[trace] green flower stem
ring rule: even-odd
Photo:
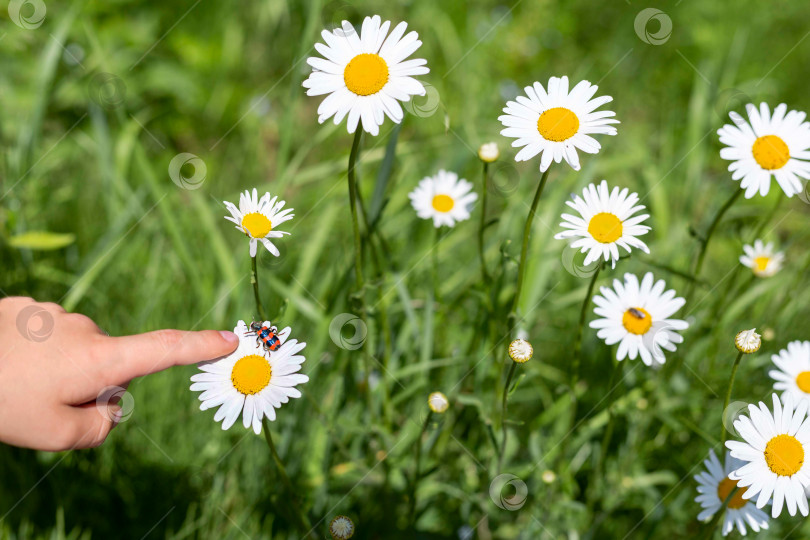
[[[265,317],[265,313],[262,305],[260,296],[257,272],[257,257],[251,257],[251,282],[253,287],[255,304],[257,313],[261,322],[267,320]]]
[[[278,454],[273,442],[268,419],[266,417],[262,419],[263,427],[263,432],[281,481],[288,493],[289,499],[285,499],[287,502],[296,521],[296,525],[304,535],[304,538],[313,538],[311,532],[312,528],[307,517],[301,510],[294,500],[297,492],[294,488],[287,474],[284,466]]]
[[[434,296],[434,300],[437,304],[441,304],[439,289],[439,259],[438,254],[441,237],[441,227],[435,228],[435,233],[434,246],[432,252],[432,277]]]
[[[737,371],[742,357],[744,353],[740,350],[734,362],[725,398],[722,415],[725,415],[725,412],[729,405],[732,391]],[[727,433],[723,417],[721,420],[722,428],[720,440],[722,446],[725,442]]]
[[[489,164],[486,162],[483,163],[483,173],[480,218],[478,232],[478,243],[481,271],[482,279],[485,283],[489,281],[489,277],[486,266],[484,243],[484,233],[486,225],[486,208],[487,196],[488,168]]]
[[[422,446],[422,439],[430,422],[432,415],[432,411],[428,411],[428,412],[419,434],[416,440],[414,471],[414,473],[410,488],[409,507],[409,524],[413,527],[415,520],[416,498],[416,493],[417,485],[420,479],[421,471],[420,473]]]
[[[509,389],[516,370],[517,362],[511,360],[511,365],[509,369],[503,391],[502,404],[502,417],[501,421],[502,429],[502,438],[500,448],[498,455],[498,462],[497,473],[500,474],[502,466],[507,440],[507,429],[506,424]]]
[[[709,226],[704,237],[700,239],[700,249],[691,273],[694,280],[689,282],[686,295],[687,301],[691,299],[695,282],[699,280],[699,276],[703,265],[708,245],[716,228],[723,216],[744,191],[741,189],[736,189],[732,195],[717,212]]]
[[[709,540],[714,537],[722,517],[727,509],[729,503],[740,488],[735,486],[726,497],[721,506],[716,512],[712,520],[705,525],[703,539],[705,540]]]
[[[603,267],[604,263],[600,262],[592,276],[584,299],[581,307],[576,336],[573,350],[574,350],[573,360],[571,365],[570,384],[572,393],[574,392],[574,388],[578,380],[581,362],[582,350],[582,342],[584,331],[585,322],[587,317],[588,308],[590,304],[598,277]]]
[[[543,173],[539,183],[528,215],[525,223],[522,244],[521,253],[518,270],[518,280],[511,311],[508,316],[509,330],[511,330],[517,320],[518,315],[517,312],[524,282],[525,268],[527,260],[527,254],[530,236],[533,222],[541,195],[546,184],[550,168]]]
[[[355,169],[362,133],[362,129],[356,129],[349,159],[347,179],[348,183],[351,213],[352,217],[355,254],[355,278],[357,291],[362,300],[364,296],[364,281],[362,269],[362,243],[360,229],[358,220],[357,201],[357,189]]]
[[[592,509],[602,482],[604,464],[607,454],[608,447],[611,439],[615,424],[615,416],[613,409],[615,402],[615,398],[610,398],[607,406],[608,418],[608,422],[601,442],[599,454],[595,465],[592,479],[589,487],[588,508]],[[612,366],[608,384],[608,397],[613,393],[613,386],[617,376],[621,371],[622,363],[614,358],[612,361]]]

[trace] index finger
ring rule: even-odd
[[[234,351],[239,343],[238,337],[232,332],[210,330],[198,331],[159,330],[146,333],[128,336],[106,338],[106,344],[107,366],[116,383],[126,382],[134,378],[158,372],[174,366],[193,364],[222,357]]]

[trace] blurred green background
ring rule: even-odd
[[[305,397],[283,406],[273,427],[281,454],[319,538],[326,538],[328,521],[339,513],[354,519],[358,538],[669,538],[703,535],[692,474],[717,439],[735,332],[745,328],[769,329],[760,354],[744,359],[732,400],[753,401],[769,397],[768,358],[791,340],[807,338],[810,310],[807,196],[786,200],[774,181],[769,196],[736,203],[718,229],[693,300],[679,314],[693,323],[673,360],[684,363],[672,373],[629,362],[615,397],[616,424],[600,483],[589,486],[608,417],[603,404],[612,352],[586,328],[578,429],[568,438],[567,374],[586,278],[576,276],[565,243],[553,239],[566,196],[601,178],[639,192],[651,213],[650,256],[635,255],[601,278],[651,270],[682,294],[697,244],[689,229],[701,231],[736,187],[718,154],[717,129],[749,100],[810,110],[809,5],[803,2],[610,2],[525,0],[517,3],[401,1],[326,2],[94,1],[72,3],[47,0],[42,4],[12,2],[0,25],[0,141],[0,287],[3,295],[27,295],[87,314],[114,336],[162,328],[230,328],[253,313],[247,242],[224,218],[223,200],[237,201],[239,191],[254,187],[282,196],[296,211],[277,259],[259,249],[264,304],[307,345]],[[100,449],[51,454],[0,446],[0,537],[7,538],[298,538],[284,511],[284,497],[262,438],[237,426],[224,433],[187,387],[194,368],[178,368],[132,383],[133,412]],[[597,83],[621,122],[617,137],[603,137],[599,156],[583,156],[581,172],[554,165],[534,230],[523,307],[536,358],[520,368],[520,384],[510,399],[510,438],[504,470],[525,482],[529,494],[519,510],[502,510],[490,494],[496,464],[485,426],[497,423],[505,347],[490,350],[502,336],[479,336],[482,292],[474,242],[478,213],[443,237],[439,254],[442,306],[430,310],[432,225],[417,221],[406,196],[419,180],[440,168],[453,169],[482,189],[478,145],[495,139],[503,151],[489,187],[487,259],[505,271],[499,294],[506,299],[513,287],[522,226],[538,177],[537,161],[516,165],[497,118],[504,103],[531,82],[563,74]],[[308,98],[301,86],[320,30],[373,14],[410,24],[424,42],[414,57],[428,59],[428,95],[411,106],[399,131],[388,121],[377,138],[365,137],[359,173],[366,202],[383,211],[379,226],[391,249],[384,274],[373,282],[388,318],[384,330],[370,318],[365,349],[389,367],[376,369],[371,390],[363,382],[361,352],[339,347],[328,331],[335,316],[349,311],[353,243],[344,175],[352,137],[340,126],[317,124],[318,98]],[[451,409],[426,435],[415,532],[408,530],[408,483],[427,393],[441,389],[451,397]],[[758,236],[777,242],[787,253],[786,267],[777,278],[753,281],[737,268],[742,246]],[[204,162],[204,178],[187,189],[171,180],[168,164],[180,153],[191,153]],[[784,515],[763,538],[806,537],[810,526]],[[669,36],[653,20],[638,34],[633,21],[647,7],[658,7],[672,23]]]

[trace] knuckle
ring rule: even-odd
[[[176,330],[158,330],[152,333],[153,339],[158,347],[165,352],[171,351],[179,346],[182,340],[182,333]]]
[[[52,431],[53,435],[52,443],[55,450],[67,450],[75,447],[79,443],[83,433],[79,424],[73,421],[63,421],[56,425]]]
[[[78,313],[69,313],[68,316],[71,323],[77,326],[83,327],[95,330],[98,330],[98,327],[94,321],[89,317],[85,315]]]

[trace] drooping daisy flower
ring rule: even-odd
[[[416,211],[418,216],[423,219],[432,219],[436,228],[445,225],[453,227],[457,221],[469,220],[470,214],[470,207],[477,198],[477,193],[470,191],[474,188],[471,183],[463,179],[459,179],[457,174],[448,171],[440,170],[434,177],[425,177],[409,195],[413,207]]]
[[[695,500],[703,509],[698,516],[698,520],[703,521],[707,520],[722,508],[723,503],[737,485],[737,481],[729,478],[729,474],[742,466],[744,462],[734,458],[727,452],[724,466],[720,463],[713,450],[710,450],[708,459],[704,460],[706,471],[702,471],[693,477],[698,483],[697,490],[699,494]],[[723,536],[728,535],[736,526],[741,535],[746,535],[746,524],[755,532],[768,528],[768,518],[767,514],[742,497],[744,490],[739,488],[728,502],[723,522],[722,531]]]
[[[772,355],[771,359],[778,369],[769,371],[770,377],[775,380],[774,389],[781,390],[783,399],[790,393],[796,403],[806,400],[810,400],[810,341],[793,341],[788,344],[786,349],[780,350],[778,354]]]
[[[584,263],[585,267],[601,257],[606,261],[611,261],[613,268],[620,257],[618,247],[630,252],[632,246],[649,254],[648,246],[636,237],[646,234],[651,227],[640,224],[649,218],[649,214],[633,215],[643,210],[645,206],[636,204],[640,197],[635,193],[630,193],[626,187],[620,191],[616,186],[610,192],[607,183],[604,179],[598,186],[591,184],[583,190],[582,197],[574,196],[573,200],[565,203],[578,212],[580,217],[569,214],[562,214],[563,221],[560,226],[568,230],[555,235],[555,239],[577,238],[569,244],[574,248],[579,248],[582,253],[587,253]]]
[[[800,178],[810,178],[810,128],[810,123],[805,121],[806,113],[797,111],[788,111],[785,104],[778,105],[771,116],[767,103],[761,103],[759,110],[751,103],[746,106],[748,122],[735,112],[729,113],[734,125],[726,125],[717,131],[721,142],[727,146],[720,151],[721,158],[732,161],[728,168],[734,180],[741,180],[740,188],[745,190],[745,198],[752,198],[758,191],[763,197],[769,193],[772,175],[789,198],[803,190]]]
[[[241,341],[233,353],[220,359],[198,365],[202,372],[191,376],[191,391],[200,391],[201,410],[219,407],[214,417],[215,422],[222,422],[222,430],[228,430],[242,413],[245,428],[252,427],[255,433],[260,434],[264,415],[271,421],[275,420],[275,410],[292,398],[302,397],[296,386],[310,380],[306,375],[298,373],[306,357],[298,354],[307,345],[294,339],[287,340],[291,331],[289,327],[278,332],[277,336],[281,345],[277,350],[267,353],[258,342],[256,334],[250,331],[244,321],[239,321],[234,331]],[[270,327],[272,323],[265,321],[264,325]]]
[[[650,366],[654,363],[662,364],[666,361],[662,348],[671,351],[676,351],[676,345],[684,340],[677,332],[688,328],[688,322],[669,318],[685,304],[684,298],[677,297],[674,290],[665,291],[666,283],[662,280],[654,282],[653,273],[646,273],[640,284],[636,275],[625,274],[624,283],[614,279],[613,288],[600,287],[601,295],[596,295],[593,300],[597,306],[593,312],[601,318],[591,321],[590,327],[598,329],[597,336],[605,341],[608,346],[619,342],[616,359],[620,361],[629,356],[631,360],[639,356],[646,365]]]
[[[735,337],[735,346],[739,352],[746,354],[751,354],[759,350],[761,343],[761,335],[755,332],[756,328],[740,331]]]
[[[734,423],[734,427],[745,441],[725,441],[732,456],[748,463],[728,474],[730,479],[736,480],[741,488],[749,487],[742,496],[746,501],[757,496],[756,507],[763,508],[771,499],[773,504],[771,514],[774,518],[780,516],[784,504],[791,516],[795,515],[797,507],[804,516],[808,516],[808,501],[804,489],[810,486],[810,478],[806,456],[810,446],[810,422],[805,421],[808,405],[807,399],[800,401],[794,411],[794,402],[790,393],[786,395],[783,402],[773,393],[773,414],[762,401],[758,407],[752,404],[748,406],[750,416],[740,416]]]
[[[446,412],[449,406],[449,401],[445,394],[441,392],[437,391],[432,393],[428,397],[428,404],[431,411],[435,413],[440,414]]]
[[[266,193],[259,200],[257,189],[253,188],[252,193],[247,190],[240,195],[239,207],[227,201],[223,202],[232,215],[224,218],[236,224],[236,228],[245,234],[250,238],[250,256],[255,258],[257,251],[257,244],[260,240],[267,250],[275,256],[279,256],[279,252],[270,239],[282,237],[289,232],[274,230],[274,228],[294,217],[292,207],[282,211],[286,201],[278,201],[276,197],[270,198],[270,194]]]
[[[331,520],[329,529],[331,535],[334,540],[346,540],[350,538],[354,535],[354,525],[351,519],[346,516],[338,515]]]
[[[533,355],[533,347],[526,339],[518,338],[511,342],[508,348],[508,354],[513,361],[519,363],[524,363],[530,360]]]
[[[781,269],[784,259],[784,252],[774,252],[774,246],[772,242],[766,245],[759,239],[755,241],[753,246],[747,245],[743,246],[744,255],[740,256],[740,262],[745,266],[751,269],[754,274],[758,277],[769,277],[774,275]]]
[[[376,15],[363,20],[360,36],[348,21],[342,21],[342,27],[331,32],[324,30],[321,35],[326,45],[317,42],[314,47],[325,58],[311,57],[306,60],[313,69],[312,73],[303,83],[309,96],[327,95],[318,108],[320,124],[333,116],[336,125],[348,115],[347,129],[349,133],[354,133],[360,121],[364,130],[373,135],[377,135],[386,115],[398,124],[404,116],[399,101],[408,102],[413,95],[422,96],[426,93],[424,85],[412,77],[429,73],[425,59],[405,60],[421,46],[417,33],[412,31],[405,35],[407,23],[401,22],[389,33],[390,21],[381,22],[381,17]]]
[[[540,171],[545,172],[553,161],[558,163],[565,159],[574,170],[579,170],[580,166],[577,149],[592,154],[597,153],[602,146],[590,135],[597,134],[616,135],[617,129],[610,124],[618,124],[613,111],[594,111],[600,106],[613,100],[611,96],[603,96],[592,99],[598,88],[587,81],[580,81],[569,93],[569,82],[567,76],[550,78],[547,91],[539,81],[523,89],[528,97],[518,96],[515,101],[509,101],[499,119],[505,127],[500,133],[505,136],[515,138],[512,147],[523,147],[515,157],[515,161],[526,161],[541,153]]]

